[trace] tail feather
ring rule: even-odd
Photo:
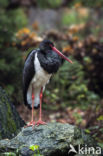
[[[39,108],[40,102],[40,89],[36,89],[35,91],[34,89],[34,107],[35,109]],[[32,89],[30,86],[29,88],[26,95],[27,106],[30,108],[32,108]]]

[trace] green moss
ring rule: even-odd
[[[1,98],[2,103],[1,104],[5,103],[7,107],[7,110],[2,110],[5,115],[6,119],[7,118],[6,124],[5,126],[5,122],[6,121],[2,120],[2,124],[4,128],[4,131],[7,132],[8,130],[12,133],[15,133],[16,129],[16,124],[13,118],[12,109],[11,111],[10,103],[7,101],[6,100],[2,95],[2,100]]]
[[[7,103],[8,112],[7,113],[7,124],[8,128],[11,132],[15,132],[16,130],[16,124],[13,119],[13,116],[12,111],[10,107],[9,103]]]
[[[24,123],[21,119],[16,111],[14,106],[12,106],[12,104],[5,92],[1,89],[1,86],[0,89],[0,115],[1,113],[0,118],[0,126],[1,124],[0,131],[0,139],[5,138],[9,138],[15,135],[16,133],[17,135],[18,129],[20,129],[20,127],[24,125]]]

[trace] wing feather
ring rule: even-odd
[[[34,61],[36,52],[39,52],[36,50],[32,50],[34,51],[30,52],[25,61],[23,72],[23,90],[24,104],[28,106],[30,109],[30,106],[27,101],[27,93],[30,83],[32,79],[35,74]]]

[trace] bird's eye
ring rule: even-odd
[[[52,48],[54,46],[51,44],[48,45]]]

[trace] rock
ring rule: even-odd
[[[16,135],[20,129],[20,128],[24,126],[24,121],[21,119],[14,106],[11,102],[5,91],[0,87],[0,139],[15,137],[13,136]]]
[[[77,150],[77,146],[85,144],[89,146],[95,147],[95,143],[93,139],[86,134],[85,134],[83,130],[81,130],[75,126],[67,124],[57,123],[50,123],[46,125],[35,126],[32,130],[32,127],[23,128],[21,132],[14,138],[10,140],[1,140],[0,143],[0,151],[1,153],[11,151],[15,153],[16,155],[25,156],[34,156],[36,153],[40,155],[41,154],[44,156],[67,156],[69,155],[68,152],[70,148],[70,144],[74,146]],[[89,155],[92,156],[92,155],[93,154]],[[38,148],[39,146],[39,150]]]

